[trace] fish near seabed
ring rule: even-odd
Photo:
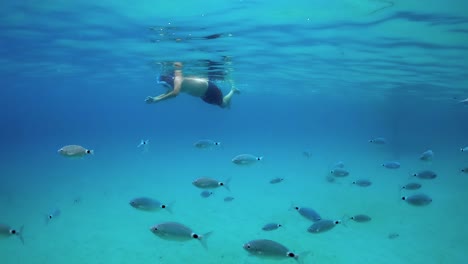
[[[278,229],[280,227],[282,227],[282,225],[277,223],[267,223],[269,224],[265,224],[262,228],[262,230],[267,231],[272,231]]]
[[[250,165],[262,160],[263,160],[263,157],[261,156],[255,156],[251,154],[242,154],[235,156],[232,160],[233,163],[237,165]]]
[[[414,195],[401,197],[402,200],[405,201],[409,204],[415,206],[425,206],[430,204],[433,200],[428,195],[424,194],[416,194]]]
[[[202,178],[198,178],[192,182],[193,185],[198,188],[203,189],[213,189],[217,188],[221,186],[225,188],[229,191],[230,191],[230,189],[229,184],[231,179],[230,178],[226,179],[227,180],[223,182],[218,180],[207,177],[200,177]]]
[[[172,204],[165,204],[155,199],[147,197],[138,197],[133,199],[128,203],[134,208],[143,211],[159,211],[160,209],[164,209],[168,211],[170,213],[172,213]]]
[[[300,255],[295,253],[290,250],[285,246],[275,241],[266,239],[260,239],[254,240],[248,242],[243,245],[243,248],[253,256],[265,259],[273,259],[278,260],[291,258],[294,259],[300,263],[303,263],[303,260],[299,258],[302,256],[302,258],[309,253],[307,252],[301,253]]]
[[[317,234],[318,233],[322,233],[330,230],[334,228],[336,225],[341,223],[341,221],[339,220],[334,220],[322,219],[318,221],[313,223],[307,230],[309,233],[313,233]]]
[[[190,228],[180,223],[176,222],[164,222],[151,227],[150,230],[153,234],[161,238],[166,240],[177,241],[189,241],[194,239],[200,242],[204,248],[208,248],[207,247],[206,239],[210,236],[212,232],[209,232],[202,235],[196,233]]]

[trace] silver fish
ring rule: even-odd
[[[466,147],[460,148],[460,151],[463,152],[468,152],[468,146]]]
[[[344,168],[345,166],[344,162],[340,161],[336,162],[333,166],[335,168]]]
[[[78,145],[68,145],[59,149],[58,152],[61,155],[65,157],[76,158],[80,158],[90,154],[94,154],[94,150],[90,150]]]
[[[346,169],[342,168],[336,168],[332,169],[330,173],[334,176],[337,177],[345,177],[349,175],[350,173]]]
[[[283,178],[273,178],[275,179],[270,180],[270,184],[276,184],[281,182],[285,179]]]
[[[314,222],[318,221],[322,219],[321,217],[314,209],[305,207],[293,207],[294,209],[298,211],[300,215],[301,215],[307,219],[312,221]]]
[[[209,148],[217,146],[221,146],[221,142],[217,142],[212,140],[207,139],[203,139],[194,143],[194,145],[196,148],[203,149]]]
[[[299,261],[299,255],[291,251],[283,245],[277,242],[271,240],[263,239],[253,240],[248,242],[243,245],[243,248],[252,255],[262,258],[269,259],[284,259],[291,258]]]
[[[421,160],[424,161],[431,161],[433,158],[434,154],[432,150],[428,150],[424,152],[419,156],[420,161]]]
[[[322,219],[312,224],[307,230],[308,232],[313,233],[322,233],[332,229],[333,228],[338,224],[342,222],[338,220],[330,220]]]
[[[13,228],[8,225],[4,224],[0,224],[0,237],[6,237],[17,236],[24,245],[24,240],[22,235],[23,233],[24,226],[23,226],[18,230],[17,230]]]
[[[365,187],[367,187],[373,184],[372,183],[370,180],[365,179],[361,179],[359,180],[353,181],[352,184],[354,184],[358,186]]]
[[[217,188],[221,186],[225,187],[228,190],[230,190],[229,185],[231,179],[229,178],[224,182],[219,181],[211,178],[206,177],[202,177],[193,181],[192,184],[197,187],[203,189],[212,189]]]
[[[357,222],[367,222],[371,221],[371,217],[363,214],[360,214],[356,215],[349,217],[349,219],[354,221]]]
[[[232,197],[228,196],[229,197],[225,197],[224,200],[226,202],[230,202],[234,200],[236,198]]]
[[[57,208],[55,209],[54,209],[49,213],[45,216],[45,223],[48,224],[54,219],[59,217],[61,214],[61,210]]]
[[[468,167],[461,169],[460,171],[464,173],[468,173]]]
[[[174,222],[165,222],[152,226],[150,229],[151,232],[162,239],[176,241],[188,241],[194,239],[198,240],[202,245],[203,247],[207,248],[206,240],[212,232],[209,232],[202,235],[197,234],[190,228],[180,223]]]
[[[262,228],[262,230],[266,231],[270,231],[275,230],[282,226],[281,224],[273,223],[269,223],[265,225]]]
[[[403,196],[401,199],[405,201],[409,204],[416,206],[425,206],[431,203],[432,201],[432,197],[431,199],[428,195],[422,194],[414,194],[416,195],[408,196]]]
[[[207,198],[214,194],[213,192],[209,191],[204,191],[200,193],[200,196],[204,198]]]
[[[139,145],[136,147],[138,148],[142,147],[143,148],[142,152],[145,153],[147,153],[149,150],[149,145],[150,147],[149,142],[151,141],[147,140],[141,140]]]
[[[253,164],[263,159],[263,157],[259,157],[249,154],[241,154],[239,155],[238,155],[232,159],[232,162],[237,165],[248,165]]]
[[[133,208],[144,211],[157,211],[161,209],[165,209],[169,212],[173,212],[171,206],[164,204],[157,200],[152,198],[144,197],[139,197],[131,200],[129,203]]]
[[[397,169],[401,167],[401,164],[399,162],[393,161],[389,161],[384,163],[383,162],[382,166],[389,169]]]
[[[409,183],[401,187],[401,189],[412,190],[420,189],[422,186],[421,184],[417,183]]]
[[[428,170],[424,170],[413,174],[414,177],[416,177],[420,179],[434,179],[438,176],[437,175],[435,172]]]
[[[142,146],[145,147],[149,145],[149,140],[141,140],[139,145],[137,145],[137,148],[142,147]]]
[[[369,143],[371,143],[379,145],[387,144],[387,140],[385,138],[381,137],[376,137],[378,138],[374,138],[370,140],[369,139]]]

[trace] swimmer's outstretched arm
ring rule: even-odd
[[[176,68],[174,76],[175,76],[174,81],[174,88],[173,90],[155,97],[150,97],[152,96],[147,97],[145,101],[147,103],[154,103],[172,98],[177,96],[180,92],[183,77],[181,69],[179,69],[183,66],[179,63],[173,63]]]

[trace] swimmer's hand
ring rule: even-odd
[[[157,102],[157,99],[156,101],[155,97],[148,96],[145,100],[145,101],[147,104],[151,104]]]

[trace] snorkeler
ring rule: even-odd
[[[175,70],[173,76],[163,75],[159,77],[159,83],[164,84],[168,90],[166,93],[154,97],[148,96],[145,101],[148,104],[159,102],[168,99],[176,97],[181,92],[200,98],[204,101],[209,104],[217,105],[223,108],[229,108],[232,97],[235,93],[241,93],[233,86],[228,94],[223,97],[222,91],[212,82],[207,79],[192,77],[183,77],[182,70],[182,64],[178,62],[174,63]]]

